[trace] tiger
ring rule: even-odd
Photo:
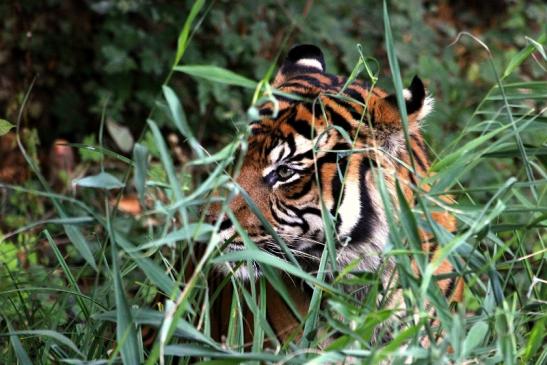
[[[421,130],[422,123],[432,110],[434,101],[417,75],[403,92],[408,118],[408,145],[405,139],[402,119],[396,101],[396,96],[363,81],[327,73],[323,52],[316,45],[302,44],[291,48],[273,80],[272,87],[276,90],[275,101],[269,101],[259,107],[259,119],[251,122],[246,151],[236,183],[245,191],[278,236],[282,238],[300,266],[310,273],[317,273],[326,238],[323,216],[326,211],[332,217],[336,240],[336,263],[340,269],[355,262],[354,271],[378,273],[384,286],[395,269],[393,258],[384,259],[383,252],[389,240],[389,226],[374,170],[381,169],[384,183],[391,198],[397,202],[396,186],[399,182],[408,203],[415,201],[412,187],[420,186],[420,178],[428,175],[430,163]],[[284,252],[240,193],[229,202],[229,208],[243,229],[258,248],[279,257],[286,257]],[[286,339],[298,327],[296,319],[271,286],[268,291],[267,317],[279,338]],[[221,217],[219,236],[227,243],[223,252],[241,251],[246,247],[229,217],[221,215],[221,206],[216,202],[207,211],[208,221],[214,222]],[[215,268],[224,274],[233,274],[246,282],[262,275],[259,265],[237,265],[223,263]],[[305,286],[295,284],[294,278],[287,278],[286,283],[302,314],[306,314],[311,295]],[[462,294],[462,283],[454,277],[437,281],[442,292],[453,301],[460,301]],[[449,231],[456,231],[455,218],[446,211],[432,213],[434,221]],[[436,249],[427,233],[422,232],[423,249],[435,257]],[[445,274],[453,271],[452,265],[445,260],[435,274]],[[367,290],[350,288],[361,299]],[[231,301],[229,293],[221,302],[225,308]],[[401,298],[388,298],[392,302],[401,302]],[[413,158],[415,169],[410,168]],[[442,197],[449,203],[450,197]]]

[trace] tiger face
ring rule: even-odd
[[[336,258],[341,267],[358,259],[357,269],[373,272],[382,264],[381,254],[388,238],[388,227],[376,183],[375,170],[382,167],[386,185],[394,191],[395,179],[413,180],[411,174],[399,166],[396,161],[406,161],[408,153],[404,141],[400,117],[394,96],[359,81],[348,83],[346,78],[326,73],[322,51],[311,45],[299,45],[290,50],[272,85],[279,91],[276,97],[278,105],[269,102],[260,108],[261,119],[251,124],[251,134],[248,140],[248,149],[237,182],[248,195],[276,233],[282,238],[301,265],[309,271],[316,270],[325,244],[324,219],[332,219],[337,247]],[[240,194],[232,200],[229,207],[248,235],[259,248],[278,256],[285,256],[284,252]],[[427,98],[422,82],[416,77],[404,93],[409,120],[409,130],[412,148],[424,149],[418,124],[431,109],[432,100]],[[223,239],[233,238],[226,250],[242,250],[244,246],[231,221],[227,218],[222,222],[220,234]],[[420,169],[427,170],[427,160],[423,152],[413,151],[418,156]],[[242,265],[234,273],[244,279],[249,277],[248,267]],[[212,214],[218,213],[219,207],[212,207]],[[260,270],[255,267],[254,277],[260,275]],[[227,267],[222,265],[221,270],[228,271]]]

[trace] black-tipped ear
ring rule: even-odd
[[[272,85],[275,87],[279,86],[292,76],[302,74],[316,72],[325,72],[326,68],[322,51],[317,46],[308,44],[303,44],[292,47],[277,74]]]
[[[420,78],[416,75],[415,75],[408,89],[405,90],[405,95],[404,95],[406,102],[407,113],[411,114],[421,109],[424,103],[425,97],[426,97],[426,93],[424,85]]]
[[[283,65],[283,67],[288,66],[308,68],[314,69],[313,71],[325,72],[326,68],[325,67],[324,57],[322,51],[317,46],[309,44],[303,44],[301,45],[297,45],[291,48],[289,52]]]
[[[405,101],[408,116],[420,110],[424,106],[424,102],[426,98],[426,91],[423,83],[420,78],[416,75],[412,80],[411,84],[408,88],[403,90],[403,94]],[[395,106],[397,105],[396,96],[395,94],[392,94],[388,96],[387,95],[386,100]]]

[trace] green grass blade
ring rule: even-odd
[[[204,153],[203,149],[194,136],[190,128],[185,114],[182,105],[174,91],[169,87],[170,86],[165,85],[162,88],[164,95],[169,107],[170,116],[173,122],[179,131],[188,141],[188,142],[198,157],[199,158],[204,158]]]
[[[108,216],[108,205],[106,201],[105,205],[107,212],[107,228],[109,236],[111,249],[111,272],[114,284],[114,293],[116,305],[116,312],[117,316],[116,325],[117,344],[120,348],[123,363],[128,365],[133,364],[138,364],[142,362],[141,354],[139,353],[139,349],[135,324],[132,317],[126,297],[122,278],[120,272],[118,253],[116,243],[116,238],[111,226],[111,222]]]
[[[193,22],[195,18],[205,3],[205,0],[196,0],[194,3],[179,35],[177,45],[177,50],[173,66],[178,65],[184,54],[186,49],[190,33],[190,29]]]
[[[509,62],[503,74],[502,78],[504,79],[513,73],[517,67],[519,67],[525,60],[529,58],[532,53],[537,49],[537,46],[533,44],[530,44],[514,56]],[[547,41],[547,33],[544,32],[538,39],[536,43],[543,44]]]
[[[12,333],[9,337],[13,348],[18,359],[22,365],[32,365],[32,361],[31,361],[29,356],[25,350],[19,338],[15,333],[10,321],[4,316],[4,321],[6,322],[9,332]]]
[[[23,335],[24,336],[29,336],[48,337],[56,341],[61,344],[65,345],[80,356],[82,357],[84,356],[75,344],[69,338],[58,332],[50,330],[25,330],[21,331],[14,331],[7,334],[10,336],[14,335],[15,336]]]
[[[195,77],[202,78],[214,82],[220,83],[252,89],[254,90],[257,86],[257,82],[254,81],[230,71],[217,66],[205,65],[186,65],[184,66],[178,66],[174,68],[177,71],[185,73]]]
[[[171,189],[177,200],[182,200],[182,195],[181,190],[179,182],[174,166],[171,156],[164,139],[156,123],[152,120],[148,120],[148,125],[152,132],[157,146],[160,153],[161,160],[166,171],[169,182]]]
[[[185,358],[194,357],[204,357],[228,359],[235,359],[243,361],[256,361],[273,362],[282,360],[283,356],[266,353],[244,353],[228,351],[224,351],[222,352],[213,350],[202,346],[187,344],[183,344],[181,345],[170,345],[165,348],[165,354],[168,355]]]
[[[142,206],[144,207],[144,200],[146,177],[147,177],[148,163],[149,152],[146,146],[139,143],[135,143],[133,151],[133,158],[135,166],[134,169],[134,183]]]
[[[178,294],[180,291],[176,285],[164,271],[153,261],[137,252],[138,248],[131,243],[129,239],[125,238],[121,232],[116,231],[115,238],[116,236],[116,244],[122,248],[131,258],[134,262],[145,274],[150,281],[160,290],[169,295],[174,294]]]
[[[324,290],[342,295],[342,293],[327,283],[319,280],[315,277],[300,269],[288,262],[264,251],[255,249],[247,249],[243,250],[226,253],[211,260],[212,263],[234,262],[251,260],[280,269],[285,272],[305,280],[318,286]]]
[[[44,230],[44,234],[49,244],[64,272],[70,285],[75,292],[82,294],[76,280],[73,275],[64,258],[50,234],[48,230]],[[86,320],[90,318],[90,313],[88,308],[81,296],[76,296],[76,300],[80,309]]]

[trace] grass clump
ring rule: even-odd
[[[402,314],[376,304],[383,288],[375,275],[352,275],[351,268],[333,268],[327,243],[319,268],[338,272],[335,280],[326,280],[324,271],[307,273],[294,261],[286,261],[258,249],[238,224],[227,204],[235,194],[244,194],[232,178],[238,174],[246,147],[247,127],[242,122],[240,131],[226,147],[210,154],[192,131],[179,98],[168,82],[175,71],[255,91],[250,110],[265,98],[272,98],[266,77],[258,83],[216,66],[182,65],[192,26],[204,2],[196,2],[180,35],[173,70],[163,86],[163,96],[147,121],[149,134],[134,146],[131,160],[103,148],[101,130],[97,151],[100,156],[98,172],[75,181],[76,197],[53,193],[20,142],[20,146],[43,187],[25,188],[0,183],[1,188],[44,199],[52,205],[57,216],[23,226],[19,233],[2,237],[2,254],[7,258],[15,244],[32,247],[27,256],[32,263],[39,247],[24,231],[38,225],[42,227],[38,238],[47,244],[48,260],[54,270],[35,264],[25,271],[5,260],[1,270],[0,303],[2,354],[7,363],[127,363],[239,363],[243,362],[322,363],[352,361],[378,365],[386,360],[396,364],[411,358],[414,363],[544,364],[547,354],[544,344],[546,292],[545,279],[545,225],[547,182],[545,167],[546,81],[519,80],[513,73],[532,54],[544,57],[545,34],[514,56],[502,72],[491,63],[496,81],[451,144],[435,155],[428,191],[419,191],[419,204],[411,208],[402,198],[399,206],[392,206],[388,192],[382,191],[387,212],[399,211],[399,218],[390,217],[390,244],[384,254],[395,258],[400,283],[410,312]],[[297,307],[283,283],[283,272],[299,278],[315,290],[307,316],[297,315],[303,336],[283,343],[278,340],[265,314],[265,289],[270,285],[291,308]],[[206,223],[203,209],[213,201],[222,205],[222,214],[230,218],[246,242],[246,251],[223,254],[218,232],[220,223]],[[441,259],[450,260],[466,284],[464,301],[454,307],[430,283],[440,279],[433,274]],[[212,287],[209,278],[215,263],[260,264],[265,276],[247,285],[229,274]],[[222,287],[232,287],[227,336],[220,341],[213,339],[212,312]],[[441,246],[440,258],[427,262],[414,248],[417,227],[429,226]],[[158,127],[157,118],[168,120],[186,142],[188,159],[183,163],[174,163],[171,148]],[[459,231],[453,234],[432,223],[430,216],[442,203],[441,195],[448,193],[459,203],[446,207],[459,221]],[[388,57],[399,102],[403,100],[401,79],[386,8],[384,18]],[[143,210],[136,214],[124,214],[117,209],[124,193],[134,192]],[[357,303],[340,288],[347,283],[372,287],[363,303]],[[385,344],[374,340],[375,332],[385,322],[395,333]],[[251,343],[246,343],[244,307],[250,308],[254,333]],[[440,320],[432,326],[425,303],[433,303]],[[410,269],[411,260],[421,263],[422,277],[416,280]],[[124,169],[110,170],[108,160],[124,163]],[[150,328],[156,328],[157,338],[149,344]],[[423,347],[422,338],[430,338],[431,346]],[[332,227],[332,222],[325,218],[324,227]],[[154,301],[161,292],[165,301]]]

